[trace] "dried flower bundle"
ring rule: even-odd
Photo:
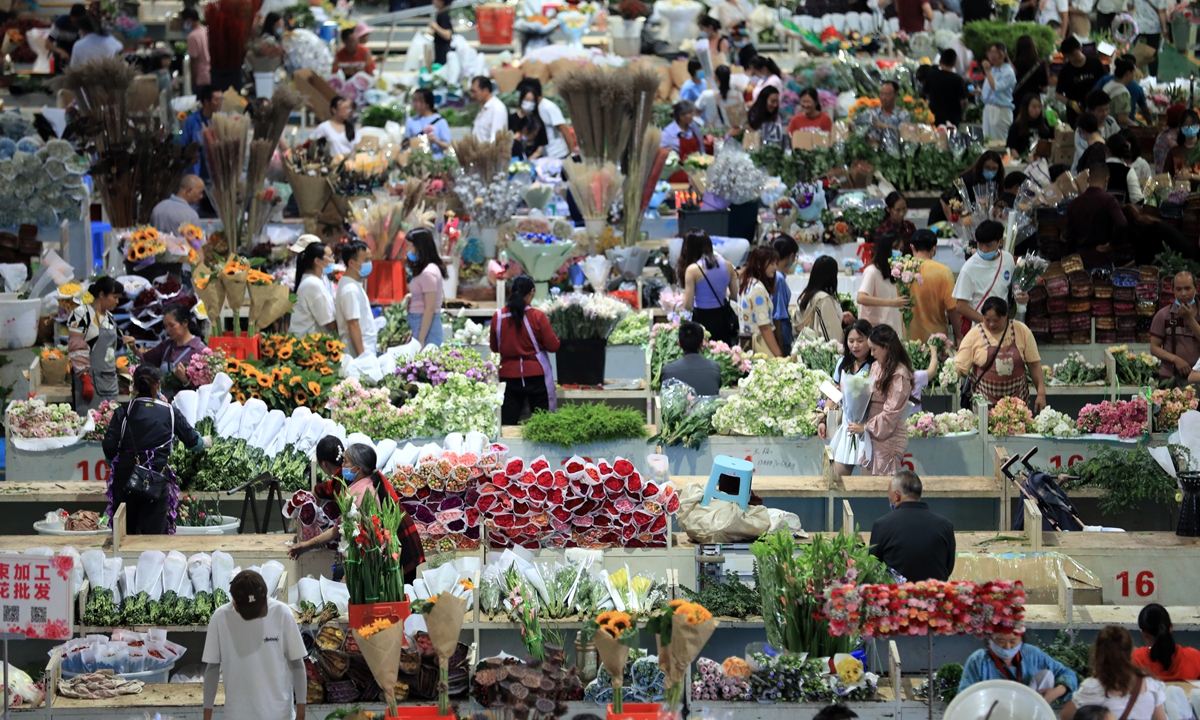
[[[270,100],[258,104],[252,117],[253,131],[246,176],[246,192],[249,204],[249,227],[252,237],[257,235],[265,221],[270,204],[263,199],[264,184],[271,158],[293,110],[303,102],[301,95],[294,90],[281,86],[276,88]]]
[[[585,218],[606,218],[613,203],[620,195],[625,177],[613,162],[608,162],[601,165],[588,160],[582,162],[570,161],[569,184],[572,192]]]
[[[506,174],[512,155],[513,136],[510,130],[501,130],[492,142],[482,142],[471,134],[453,144],[460,167],[464,173],[474,173],[485,179],[489,179],[500,173]]]
[[[240,183],[250,125],[250,121],[242,114],[215,113],[210,126],[203,131],[204,145],[213,185],[209,195],[222,222],[223,229],[231,251],[237,252],[243,235],[241,191]]]

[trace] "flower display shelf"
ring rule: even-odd
[[[258,360],[260,335],[248,336],[235,336],[228,333],[220,335],[214,335],[209,338],[208,344],[211,349],[224,349],[232,356],[240,360],[253,359]]]

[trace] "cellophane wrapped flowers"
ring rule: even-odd
[[[561,340],[590,339],[607,339],[617,325],[631,310],[629,305],[617,299],[596,294],[568,293],[549,298],[535,306],[545,313],[556,336]]]
[[[800,339],[793,345],[792,354],[799,357],[809,369],[820,370],[832,375],[844,353],[844,348],[841,342],[836,340],[808,340]]]
[[[931,580],[893,585],[842,585],[831,588],[822,613],[829,619],[829,632],[834,635],[860,635],[867,639],[899,635],[944,635],[969,634],[984,636],[997,633],[1010,634],[1023,624],[1025,605],[1025,593],[1021,581],[995,581],[982,583]]]
[[[43,438],[66,437],[78,435],[84,424],[82,419],[67,403],[47,404],[40,399],[14,401],[8,406],[9,428],[13,436],[20,438]]]
[[[739,145],[727,143],[716,151],[714,162],[708,167],[706,191],[733,204],[738,204],[758,199],[769,177],[766,172],[756,167],[748,154]]]
[[[761,702],[817,702],[827,697],[827,687],[821,676],[821,664],[814,658],[807,658],[800,654],[786,653],[770,656],[760,652],[750,656],[755,668],[749,682],[752,696]]]
[[[713,660],[706,658],[699,658],[696,662],[696,668],[693,678],[691,696],[693,700],[725,701],[736,700],[748,700],[752,698],[749,682],[745,678],[726,675],[722,665]]]
[[[1046,407],[1033,419],[1032,432],[1050,437],[1070,438],[1079,436],[1080,432],[1075,421],[1068,415]]]
[[[815,434],[817,405],[821,397],[819,387],[822,382],[831,380],[828,374],[819,370],[810,370],[801,361],[755,360],[748,376],[739,381],[740,392],[730,398],[726,405],[717,410],[713,417],[714,428],[720,433],[753,436],[779,436],[790,437],[811,436]]]
[[[1169,432],[1178,429],[1180,417],[1187,411],[1197,409],[1198,402],[1194,385],[1182,389],[1178,388],[1155,390],[1152,394],[1152,400],[1159,409],[1155,416],[1154,430],[1160,432]]]
[[[1020,399],[1013,397],[1004,397],[989,410],[988,419],[989,433],[998,436],[1020,435],[1026,433],[1033,420],[1032,414],[1027,405]]]
[[[103,400],[97,408],[88,411],[91,418],[94,424],[94,429],[86,434],[86,439],[90,441],[103,441],[114,412],[119,405],[116,401]]]
[[[1081,409],[1077,425],[1082,432],[1115,435],[1123,439],[1140,438],[1148,429],[1148,409],[1146,401],[1139,397],[1131,400],[1104,401],[1098,404],[1088,404]]]
[[[964,409],[953,413],[944,413],[936,414],[928,412],[916,413],[905,420],[910,438],[943,436],[952,434],[965,433],[977,431],[978,418],[972,411]]]

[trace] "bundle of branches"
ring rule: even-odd
[[[587,218],[606,218],[614,201],[620,196],[624,177],[614,162],[598,163],[588,160],[582,162],[570,161],[568,173],[570,188],[583,216]]]
[[[245,59],[248,43],[254,30],[254,19],[258,14],[262,4],[261,0],[218,0],[205,5],[204,11],[205,21],[211,37],[221,39],[211,44],[211,68],[218,70],[227,71],[240,70]]]
[[[513,135],[508,129],[498,132],[492,142],[482,142],[470,134],[454,143],[455,153],[462,171],[468,174],[476,174],[488,181],[500,172],[506,174],[512,155]]]
[[[184,175],[190,171],[196,163],[200,150],[199,143],[192,143],[185,147],[177,142],[172,131],[161,124],[157,117],[149,116],[135,120],[135,142],[136,174],[134,181],[138,196],[137,225],[148,224],[154,207],[175,192]]]
[[[250,121],[242,114],[215,113],[210,126],[203,131],[203,141],[213,186],[209,194],[222,223],[224,235],[232,253],[240,252],[243,229],[242,217],[244,193],[241,183],[241,176],[246,149]]]
[[[427,180],[409,177],[406,181],[402,197],[391,196],[358,203],[354,210],[354,229],[358,235],[370,248],[373,259],[394,259],[401,256],[408,246],[403,235],[410,228],[431,226],[436,218],[433,211],[427,210],[425,204]]]
[[[264,185],[272,155],[278,144],[292,111],[304,101],[297,91],[278,85],[269,101],[261,101],[254,106],[253,118],[253,139],[250,143],[250,147],[246,178],[246,192],[249,204],[249,221],[248,226],[251,238],[256,237],[265,223],[270,203],[263,199]]]
[[[629,179],[626,183],[624,198],[625,206],[623,236],[625,245],[632,245],[639,240],[643,214],[642,208],[644,191],[648,186],[657,182],[657,176],[653,176],[662,135],[662,130],[652,125],[646,125],[640,136],[640,142],[631,147],[627,172]]]

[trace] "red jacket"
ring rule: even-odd
[[[537,359],[533,343],[523,321],[518,326],[506,309],[498,311],[493,316],[490,328],[490,350],[500,355],[499,378],[516,378],[543,375],[543,370]],[[539,348],[546,352],[557,352],[560,346],[560,341],[554,333],[545,314],[539,310],[527,307],[524,314],[537,340]],[[502,333],[502,345],[497,343],[496,329],[502,312],[504,315]]]

